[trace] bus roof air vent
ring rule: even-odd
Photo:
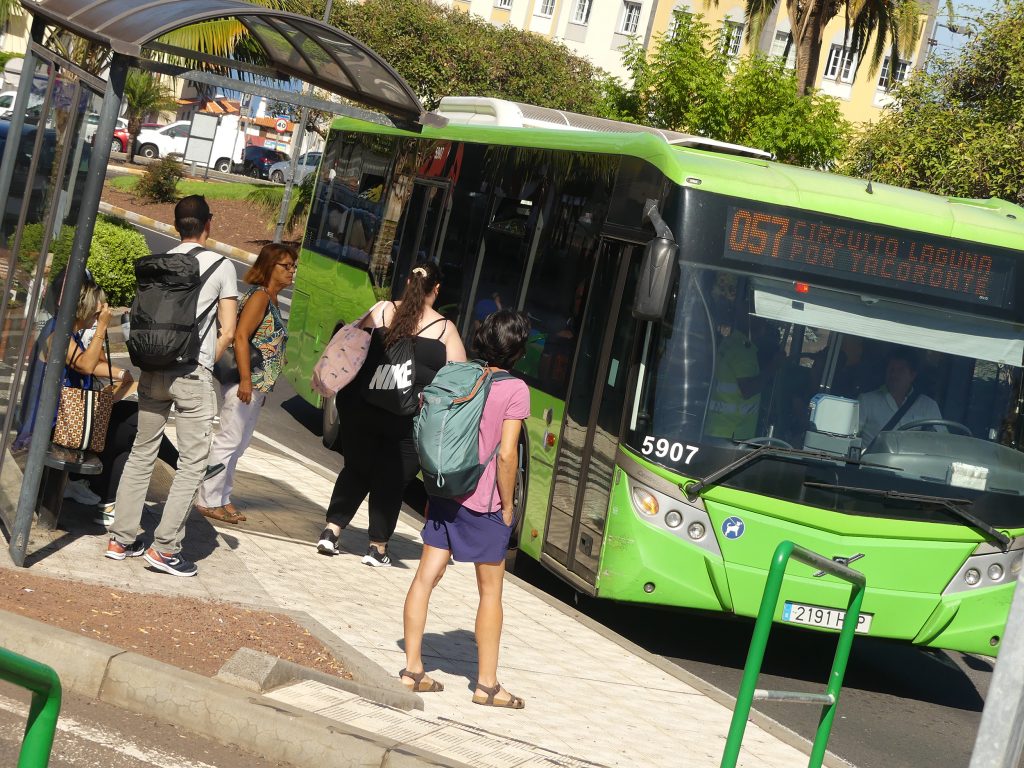
[[[443,97],[435,113],[448,119],[450,123],[465,123],[506,127],[525,127],[612,133],[649,133],[660,137],[670,145],[696,148],[722,153],[768,160],[774,159],[770,153],[757,149],[718,141],[688,134],[625,122],[612,120],[528,104],[486,97]]]

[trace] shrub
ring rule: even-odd
[[[149,165],[136,186],[135,190],[137,195],[148,202],[171,202],[177,200],[177,184],[185,175],[183,165],[173,156],[169,156]]]
[[[134,296],[136,285],[134,266],[136,259],[150,253],[150,249],[143,236],[128,223],[115,217],[100,216],[96,222],[87,265],[97,283],[107,293],[110,306],[129,306]],[[50,269],[50,275],[56,275],[65,267],[69,259],[73,240],[74,228],[67,226],[62,229],[61,237],[51,250],[54,254]],[[38,254],[38,239],[36,247]]]
[[[24,270],[30,273],[34,270],[39,259],[43,230],[43,223],[37,222],[25,226],[23,232],[18,258],[19,263]],[[55,254],[55,259],[60,259],[61,264],[66,264],[69,258],[73,242],[74,228],[66,225],[61,228],[59,236],[55,239],[51,239],[49,251]]]

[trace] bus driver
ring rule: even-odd
[[[867,449],[880,432],[896,429],[901,425],[920,420],[943,419],[938,406],[933,399],[912,388],[918,372],[916,356],[911,349],[897,348],[888,354],[884,384],[877,389],[862,394],[858,397],[860,416],[860,431],[863,448]],[[944,431],[943,427],[933,427]]]

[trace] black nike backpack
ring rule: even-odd
[[[221,258],[201,274],[197,255],[205,249],[200,245],[187,252],[154,254],[138,259],[135,265],[137,292],[130,311],[130,329],[127,346],[132,363],[144,371],[157,371],[171,368],[198,364],[199,354],[206,333],[200,335],[199,330],[207,316],[218,305],[216,300],[197,315],[199,296],[204,284],[225,259]]]

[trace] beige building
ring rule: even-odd
[[[718,4],[705,5],[703,0],[437,0],[442,4],[480,16],[497,25],[510,24],[559,41],[606,71],[623,78],[627,77],[619,50],[630,36],[637,36],[648,47],[664,34],[671,34],[675,10],[702,15],[709,25],[726,29],[729,54],[738,57],[757,49],[770,55],[781,56],[786,52],[790,34],[788,16],[780,6],[757,40],[748,40],[744,4],[741,0],[719,0]],[[844,44],[844,21],[840,14],[827,28],[819,62],[817,88],[839,99],[844,115],[854,123],[875,120],[884,106],[892,101],[887,83],[901,81],[915,68],[924,65],[935,23],[935,5],[920,17],[921,31],[918,47],[912,56],[892,63],[887,55],[873,73],[868,62],[858,68],[856,55]],[[794,54],[790,45],[788,60],[790,66],[794,66]]]

